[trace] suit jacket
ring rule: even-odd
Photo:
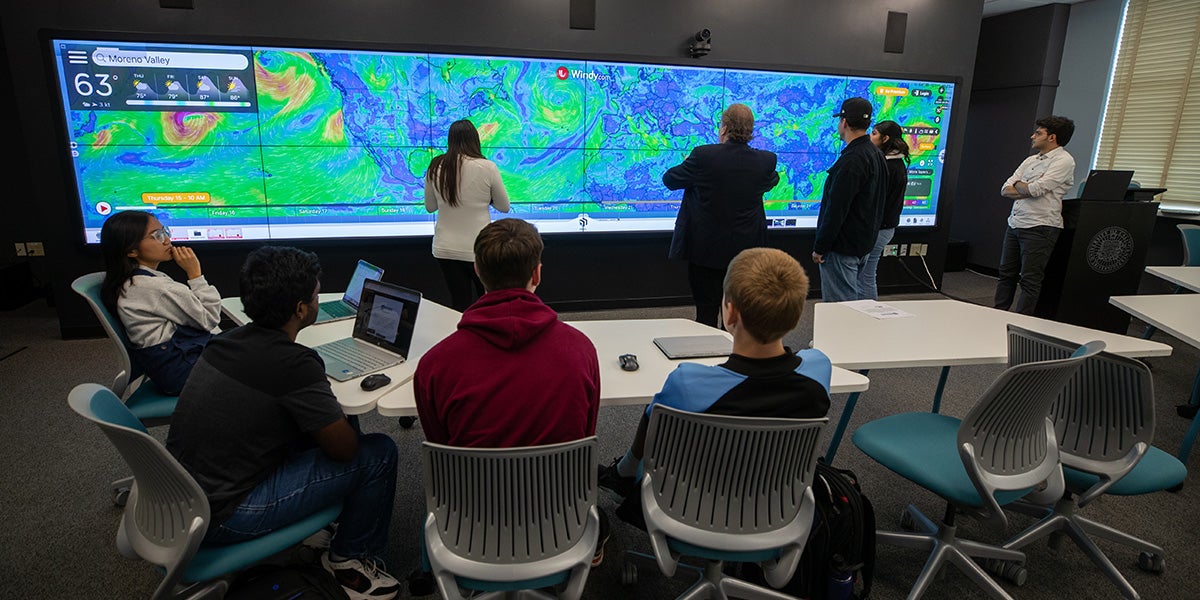
[[[725,269],[735,255],[744,249],[766,245],[767,224],[763,203],[763,194],[779,184],[779,176],[776,170],[776,155],[772,152],[754,149],[743,143],[728,142],[695,147],[683,163],[668,170],[663,176],[663,182],[670,190],[685,189],[684,197],[677,217],[669,254],[671,259],[682,259],[708,268]]]

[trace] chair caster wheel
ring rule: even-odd
[[[907,510],[902,510],[899,521],[900,529],[907,532],[915,532],[917,528],[915,520],[911,513]]]
[[[1144,552],[1140,552],[1139,557],[1138,566],[1141,570],[1153,573],[1162,573],[1165,569],[1165,558],[1161,555]]]
[[[112,496],[112,502],[119,507],[124,507],[127,503],[130,492],[130,488],[126,487],[122,487],[113,491]]]
[[[1027,579],[1027,569],[1021,564],[1011,561],[995,559],[986,559],[981,566],[994,576],[1002,578],[1018,587],[1022,587],[1025,583]]]
[[[425,572],[418,568],[409,574],[407,581],[409,593],[410,596],[427,596],[435,593],[437,589],[432,573]]]
[[[622,585],[629,586],[635,585],[638,580],[638,566],[630,562],[626,562],[622,564],[621,577],[621,581]]]
[[[399,424],[402,429],[408,429],[412,428],[416,420],[416,417],[398,417]]]

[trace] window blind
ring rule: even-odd
[[[1160,197],[1163,209],[1200,210],[1200,76],[1195,75],[1200,49],[1200,3],[1195,0],[1129,0],[1114,68],[1094,168],[1134,170],[1134,179],[1144,187],[1164,187],[1169,190]]]

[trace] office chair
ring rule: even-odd
[[[817,445],[828,419],[755,418],[691,413],[656,404],[651,412],[643,462],[645,473],[640,485],[643,512],[654,556],[627,552],[626,581],[636,580],[636,563],[653,561],[665,576],[674,577],[679,567],[697,572],[697,580],[679,599],[713,598],[787,599],[791,596],[727,576],[723,571],[723,562],[759,562],[768,585],[779,588],[793,577],[813,522],[815,503],[811,487],[818,455]],[[683,555],[705,560],[703,569],[679,563]]]
[[[545,598],[539,589],[567,583],[558,597],[574,600],[581,596],[599,538],[598,488],[594,457],[596,442],[595,436],[571,442],[535,447],[489,449],[452,447],[426,442],[422,446],[427,514],[423,530],[430,566],[443,599],[464,600],[459,587],[486,593],[472,598]]]
[[[1181,266],[1200,266],[1200,225],[1182,224],[1176,224],[1181,236],[1184,258]],[[1147,325],[1141,339],[1149,339],[1158,329],[1152,325]],[[1171,293],[1178,293],[1182,291],[1182,286],[1176,285]],[[1195,384],[1200,387],[1200,372],[1198,372]],[[1195,386],[1191,405],[1196,404]]]
[[[116,541],[119,551],[128,558],[141,558],[164,570],[164,577],[150,600],[198,598],[211,594],[221,598],[230,585],[227,576],[297,544],[338,518],[342,508],[339,502],[286,527],[249,541],[224,545],[207,545],[202,542],[210,522],[210,510],[204,491],[164,447],[148,434],[142,424],[111,390],[98,384],[80,384],[69,393],[68,403],[75,412],[96,424],[115,446],[133,472],[134,483],[118,529]]]
[[[1001,529],[1008,525],[1002,506],[1018,500],[1043,482],[1050,484],[1046,496],[1060,497],[1063,484],[1053,423],[1048,419],[1051,405],[1083,361],[1104,349],[1103,342],[1095,341],[1080,347],[1069,358],[1016,365],[1001,373],[962,420],[935,413],[911,413],[894,415],[864,424],[853,435],[854,444],[875,461],[948,501],[943,522],[935,524],[910,504],[901,517],[901,528],[922,530],[918,532],[877,532],[877,542],[930,551],[930,556],[909,593],[910,600],[922,597],[945,562],[951,563],[994,598],[1011,598],[976,562],[975,558],[1004,560],[1024,564],[1024,553],[956,537],[956,516],[960,513],[976,516]]]
[[[1186,467],[1172,455],[1152,446],[1155,426],[1153,383],[1149,369],[1138,361],[1105,352],[1087,358],[1052,405],[1051,414],[1066,482],[1066,492],[1050,506],[1020,500],[1009,506],[1016,511],[1043,519],[1005,543],[1004,548],[1018,549],[1049,535],[1055,548],[1065,532],[1119,589],[1125,598],[1136,599],[1140,596],[1093,541],[1091,535],[1140,549],[1140,567],[1158,573],[1165,567],[1164,549],[1081,516],[1076,512],[1103,494],[1138,495],[1168,489],[1186,479]],[[1009,330],[1009,365],[1066,358],[1075,349],[1073,343],[1013,326]]]

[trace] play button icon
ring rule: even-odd
[[[106,202],[100,202],[96,204],[95,209],[97,213],[103,216],[112,213],[112,208],[110,204]]]

